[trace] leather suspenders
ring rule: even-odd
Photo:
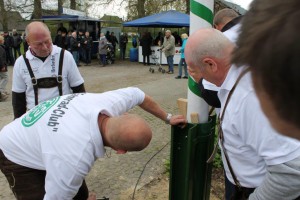
[[[220,139],[220,143],[223,150],[223,153],[225,157],[228,167],[236,186],[239,188],[241,188],[242,187],[236,176],[234,172],[231,164],[226,150],[224,146],[224,139],[222,127],[222,124],[227,106],[232,95],[236,88],[236,87],[241,79],[246,73],[250,71],[249,69],[250,68],[246,69],[240,74],[235,83],[233,87],[230,91],[226,100],[222,114],[219,114],[218,119],[218,125],[217,123],[218,129],[218,138]],[[218,145],[216,142],[216,145],[212,154],[208,160],[207,162],[209,163],[212,162],[217,151],[217,147]]]
[[[63,81],[62,74],[63,63],[64,53],[64,49],[62,49],[60,53],[59,64],[58,76],[56,77],[50,77],[40,78],[38,79],[35,77],[28,59],[26,57],[24,53],[23,57],[24,59],[29,73],[31,78],[32,85],[33,85],[35,100],[35,105],[38,105],[38,88],[50,88],[58,86],[59,94],[61,96],[63,95],[62,90],[62,79]]]

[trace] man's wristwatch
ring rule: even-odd
[[[171,121],[172,114],[168,113],[165,121],[166,124],[170,124],[170,119]]]

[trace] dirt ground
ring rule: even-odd
[[[176,114],[177,108],[175,99],[184,97],[185,99],[187,80],[183,79],[179,80],[173,78],[177,74],[171,75],[159,73],[149,73],[148,68],[140,64],[134,64],[126,61],[124,62],[117,62],[116,64],[102,68],[95,63],[91,66],[84,66],[80,68],[81,73],[85,79],[85,83],[87,91],[92,92],[102,92],[122,87],[135,86],[139,87],[152,96],[163,108]],[[86,180],[90,190],[96,192],[99,199],[105,195],[110,197],[110,200],[126,200],[133,199],[134,186],[144,164],[148,161],[150,156],[164,145],[169,139],[166,134],[170,133],[170,128],[153,117],[137,109],[134,112],[144,116],[153,128],[155,137],[153,137],[151,145],[143,152],[130,154],[120,157],[113,155],[109,158],[97,162],[90,173]],[[144,173],[134,196],[134,200],[169,200],[169,179],[167,173],[164,173],[164,162],[169,156],[167,147],[151,161]],[[223,199],[224,188],[223,169],[214,169],[212,176],[212,183],[210,199],[215,200]],[[11,104],[11,95],[6,102],[1,102],[0,111],[0,129],[6,124],[13,120],[13,114]],[[0,200],[9,200],[14,199],[5,179],[0,172]],[[12,69],[10,66],[9,71],[10,78],[7,88],[11,88],[11,79]]]
[[[167,200],[169,197],[169,179],[168,175],[165,173],[155,179],[148,184],[141,188],[137,189],[133,199],[133,189],[127,191],[122,194],[122,196],[126,196],[133,200]],[[210,200],[219,200],[223,199],[224,193],[224,186],[223,169],[219,168],[220,169],[213,169],[211,187]]]

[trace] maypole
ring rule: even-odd
[[[208,104],[201,98],[201,94],[197,83],[189,76],[188,85],[187,118],[189,123],[187,125],[184,129],[176,126],[172,126],[171,136],[170,175],[170,191],[169,200],[210,200],[210,192],[212,168],[212,163],[207,163],[208,158],[213,153],[216,117],[215,115],[210,117],[208,121]],[[190,15],[190,34],[201,28],[206,28],[211,27],[213,16],[213,12],[214,0],[190,0],[190,6],[191,10]],[[178,98],[178,105],[182,105],[180,106],[182,113],[186,110],[186,101],[180,100]]]
[[[198,29],[212,27],[213,17],[214,0],[191,0],[190,3],[190,35]],[[208,104],[201,98],[201,94],[197,85],[198,85],[193,79],[192,77],[189,77],[188,84],[188,95],[187,118],[188,122],[191,122],[191,113],[193,113],[197,112],[198,114],[199,119],[199,123],[204,123],[208,121]]]

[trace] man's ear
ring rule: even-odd
[[[210,71],[215,72],[217,71],[217,63],[211,58],[204,58],[203,61],[203,63],[207,66]]]
[[[125,150],[116,150],[117,154],[124,154],[128,152]]]

